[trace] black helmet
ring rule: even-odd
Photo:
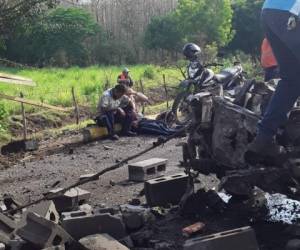
[[[184,45],[183,49],[183,53],[186,57],[186,58],[190,60],[192,59],[196,59],[197,57],[201,52],[201,48],[197,45],[193,43],[188,43]]]

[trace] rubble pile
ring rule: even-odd
[[[101,205],[93,207],[88,204],[92,193],[77,187],[63,193],[58,189],[52,190],[44,195],[60,193],[60,195],[25,209],[17,209],[22,205],[10,196],[6,194],[0,207],[0,250],[10,249],[15,250],[61,249],[72,250],[80,249],[101,250],[193,250],[209,249],[214,250],[261,250],[298,249],[300,232],[298,226],[278,229],[281,246],[277,241],[270,247],[269,240],[269,234],[276,234],[268,226],[275,222],[286,223],[289,216],[295,211],[299,211],[300,204],[287,199],[285,203],[280,204],[281,197],[268,194],[256,188],[246,200],[244,196],[237,196],[233,191],[231,195],[191,184],[199,177],[193,177],[183,172],[170,175],[165,175],[168,160],[164,159],[154,158],[146,161],[128,165],[129,180],[144,182],[144,192],[146,203],[142,204],[140,198],[134,198],[126,204],[110,207]],[[285,213],[286,217],[282,217],[282,212],[286,207],[288,203],[290,209]]]

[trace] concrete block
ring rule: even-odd
[[[1,213],[0,214],[0,242],[5,243],[3,244],[8,244],[9,240],[10,241],[12,234],[17,227],[17,224],[11,219],[5,215]]]
[[[128,165],[129,180],[134,181],[144,181],[161,176],[165,173],[168,161],[167,159],[156,158],[152,158],[150,159],[134,163]]]
[[[153,206],[162,206],[168,204],[173,204],[175,205],[179,203],[186,190],[187,185],[188,181],[188,176],[184,173],[179,173],[173,175],[167,176],[146,181],[145,184],[145,194],[148,205]]]
[[[17,229],[16,234],[25,240],[40,248],[45,248],[49,247],[62,245],[66,243],[72,243],[72,237],[62,228],[58,225],[53,222],[46,219],[42,217],[37,214],[30,212],[28,212],[25,218],[26,222],[25,226],[21,227],[22,228]]]
[[[69,211],[73,210],[77,208],[88,201],[91,195],[91,193],[85,190],[76,187],[69,190],[62,195],[58,197],[53,199],[53,201],[58,212],[62,212]],[[50,193],[54,193],[58,192],[62,190],[60,187],[59,189],[55,189],[50,191]]]
[[[44,201],[30,208],[29,209],[28,211],[35,213],[43,217],[48,220],[49,220],[57,224],[59,221],[60,217],[57,211],[53,201]]]
[[[235,230],[226,231],[206,236],[202,237],[198,237],[193,239],[187,240],[184,245],[184,250],[221,250],[219,249],[226,250],[259,250],[254,231],[251,227],[242,227],[244,228],[233,229]]]
[[[91,235],[81,239],[78,241],[88,249],[91,250],[129,250],[129,248],[128,248],[117,241],[109,235],[107,234],[98,234],[94,235]]]
[[[71,236],[77,240],[86,236],[94,234],[106,233],[112,236],[117,239],[125,237],[126,233],[124,224],[121,218],[116,215],[112,215],[108,213],[100,213],[88,214],[82,211],[78,212],[62,213],[62,226]]]

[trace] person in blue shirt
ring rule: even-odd
[[[297,99],[300,95],[300,22],[299,18],[300,10],[300,0],[266,0],[263,7],[262,14],[262,21],[266,36],[270,43],[280,68],[280,77],[281,79],[262,119],[259,123],[257,135],[253,142],[252,142],[247,150],[263,156],[277,156],[281,149],[275,144],[275,138],[277,131],[280,126],[284,125],[288,118],[288,114],[294,105]]]

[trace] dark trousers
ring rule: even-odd
[[[272,66],[274,67],[265,68],[264,71],[264,81],[267,82],[273,79],[275,79],[280,78],[279,73],[279,67],[277,66]]]
[[[104,114],[96,118],[96,122],[98,126],[105,126],[107,129],[109,134],[112,135],[114,134],[114,125],[119,122],[122,126],[122,133],[126,133],[131,130],[131,126],[134,119],[133,109],[126,107],[124,110],[126,114],[125,116],[121,116],[119,112],[112,111],[108,111]]]
[[[264,10],[262,14],[262,19],[266,35],[272,47],[275,56],[278,62],[280,69],[280,81],[263,117],[262,121],[258,125],[258,136],[264,137],[267,139],[271,139],[276,134],[277,130],[280,126],[284,125],[287,120],[288,113],[292,108],[300,94],[300,79],[299,75],[300,65],[300,22],[297,23],[297,27],[293,30],[289,31],[287,27],[288,20],[291,15],[290,13],[284,11],[274,10]]]
[[[177,129],[168,128],[168,127],[164,122],[155,120],[145,119],[141,119],[143,120],[139,121],[137,129],[136,127],[134,131],[140,134],[157,135],[166,136],[170,136],[177,132]]]

